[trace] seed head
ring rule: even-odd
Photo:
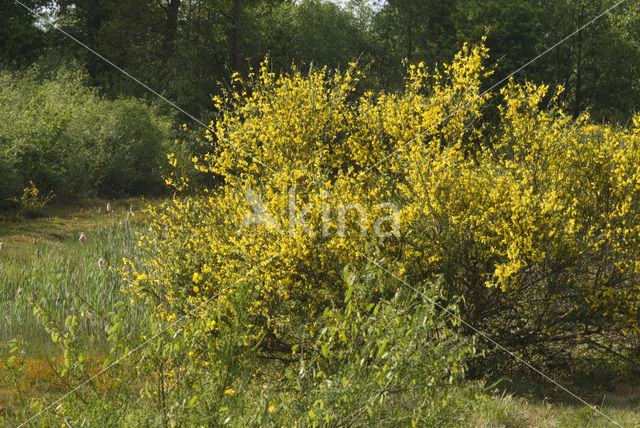
[[[100,270],[102,271],[104,268],[105,264],[105,260],[101,257],[98,261],[98,265]]]
[[[80,243],[83,244],[86,242],[85,232],[81,232],[79,240]]]

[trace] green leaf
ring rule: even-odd
[[[189,403],[189,407],[193,407],[199,398],[198,394],[197,396],[196,394],[190,401]]]

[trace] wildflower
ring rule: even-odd
[[[85,244],[86,241],[85,232],[81,232],[80,236],[79,241],[81,244]]]
[[[104,267],[105,263],[104,259],[101,257],[98,261],[98,265],[100,270],[102,271]]]
[[[268,412],[271,414],[275,413],[276,409],[274,405],[270,405],[268,409]]]
[[[17,292],[17,296],[20,297],[21,297],[23,293],[23,289],[21,288],[22,287],[18,288]]]
[[[106,207],[106,211],[108,214],[111,213],[111,207],[110,203],[107,203]]]
[[[229,395],[230,396],[235,395],[235,390],[231,389],[226,389],[224,393],[225,395]]]

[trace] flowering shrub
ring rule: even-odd
[[[480,86],[481,60],[486,54],[484,48],[465,49],[443,76],[437,75],[433,87],[427,91],[429,76],[422,64],[411,69],[405,93],[384,95],[378,98],[369,92],[357,98],[355,88],[361,74],[354,65],[344,73],[330,74],[323,69],[306,76],[295,70],[290,75],[277,77],[268,71],[267,63],[246,84],[235,75],[237,91],[215,101],[221,106],[229,104],[219,121],[212,124],[220,138],[211,146],[215,149],[201,159],[195,158],[196,167],[224,177],[226,185],[208,190],[203,197],[178,198],[152,214],[155,221],[148,234],[142,237],[141,244],[155,255],[137,266],[137,275],[130,278],[132,289],[146,296],[156,295],[159,316],[169,318],[194,308],[216,295],[219,300],[234,292],[234,283],[254,266],[274,256],[272,261],[259,270],[260,284],[251,312],[257,329],[254,340],[271,339],[287,344],[290,326],[311,321],[325,308],[343,300],[344,286],[340,273],[348,262],[360,267],[367,261],[357,255],[369,239],[356,224],[372,234],[374,226],[389,233],[394,221],[376,222],[392,215],[387,204],[408,202],[406,179],[408,165],[400,159],[405,151],[402,144],[425,132],[411,144],[417,146],[435,138],[462,141],[478,133],[466,125],[479,117],[480,100],[472,99]],[[249,189],[258,194],[277,224],[275,229],[261,226],[241,227],[248,213],[245,195]],[[406,241],[395,233],[380,239],[390,254],[401,254]],[[336,213],[357,203],[365,208],[366,218],[357,218],[355,210],[347,212],[344,228],[336,218]],[[400,148],[399,157],[390,158],[383,171],[368,168],[396,148]],[[167,180],[181,190],[187,183],[183,177],[172,177]],[[469,106],[430,130],[452,112],[470,102]],[[296,219],[289,218],[293,192]],[[440,148],[440,142],[428,145]]]
[[[158,324],[178,329],[169,323],[189,313],[180,347],[204,370],[220,361],[220,350],[259,355],[321,366],[334,345],[341,358],[358,346],[360,330],[352,336],[334,327],[345,320],[360,326],[379,302],[391,302],[411,284],[415,308],[436,282],[444,299],[461,299],[461,317],[512,349],[544,357],[585,350],[607,338],[607,345],[623,352],[638,336],[640,240],[640,115],[633,130],[591,124],[586,114],[574,121],[563,110],[559,98],[562,88],[552,93],[547,86],[511,83],[497,94],[500,118],[496,126],[486,126],[481,113],[491,94],[480,95],[487,49],[464,46],[453,62],[430,74],[421,63],[409,68],[404,91],[390,94],[357,93],[357,82],[364,77],[355,63],[342,73],[322,69],[275,76],[266,62],[245,80],[234,74],[234,90],[214,101],[223,112],[211,126],[211,152],[193,159],[196,169],[222,178],[223,185],[178,197],[160,207],[149,209],[153,222],[138,243],[148,254],[124,273],[129,291],[153,303]],[[354,296],[343,274],[345,266],[364,273],[373,261],[392,274],[389,280],[372,283],[376,290]],[[188,190],[189,180],[177,173],[166,180],[179,191]],[[270,221],[246,222],[257,215]],[[217,385],[223,396],[228,385]],[[184,368],[177,357],[170,363]]]
[[[26,217],[36,217],[41,215],[46,205],[54,195],[51,193],[46,196],[42,196],[39,190],[34,183],[30,179],[29,184],[23,191],[23,195],[19,198],[14,198],[10,199],[18,204],[20,214]]]

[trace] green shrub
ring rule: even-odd
[[[178,317],[163,322],[153,317],[151,331],[142,338],[151,338],[138,352],[126,357],[132,345],[126,332],[128,328],[116,313],[125,309],[121,306],[112,315],[113,327],[109,328],[110,340],[114,346],[105,366],[123,356],[124,360],[99,378],[101,383],[109,382],[110,388],[98,391],[85,387],[39,418],[43,422],[99,425],[119,423],[123,426],[364,426],[382,421],[391,426],[458,426],[468,419],[482,390],[481,384],[464,381],[466,360],[474,354],[473,341],[458,334],[457,307],[443,299],[438,286],[425,283],[422,296],[403,287],[371,262],[360,272],[348,266],[343,273],[348,287],[345,300],[326,310],[312,324],[297,326],[295,346],[280,352],[266,351],[263,345],[252,340],[256,330],[248,310],[254,301],[257,277],[252,276],[238,285],[238,292],[227,299],[212,303],[207,316],[189,316],[182,323]],[[59,328],[70,376],[80,383],[89,376],[82,368],[87,364],[75,359],[77,341],[70,326]],[[200,340],[193,332],[211,331],[208,340]],[[47,331],[58,331],[50,322]],[[217,330],[211,333],[212,322]]]
[[[51,193],[47,196],[42,196],[33,181],[29,181],[29,186],[24,189],[23,194],[20,198],[15,198],[12,200],[18,204],[20,214],[29,218],[36,217],[41,215],[46,205],[54,195]]]
[[[95,91],[85,86],[85,76],[80,72],[62,68],[51,78],[44,75],[35,67],[22,74],[0,73],[0,109],[2,113],[0,124],[0,163],[4,177],[0,184],[0,204],[6,204],[8,198],[20,196],[19,192],[31,179],[45,192],[53,191],[59,198],[66,199],[100,195],[106,196],[151,193],[157,193],[163,189],[160,170],[170,139],[170,121],[144,102],[133,99],[108,100],[100,98]]]

